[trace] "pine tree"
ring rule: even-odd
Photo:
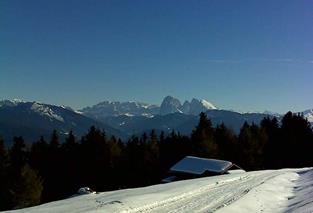
[[[48,145],[50,145],[50,149],[54,151],[58,149],[60,145],[59,138],[58,134],[56,130],[53,130],[53,132],[51,136],[50,144]]]
[[[207,117],[205,113],[201,112],[199,122],[195,130],[193,130],[191,137],[192,142],[194,146],[194,149],[195,155],[202,157],[208,157],[212,158],[217,157],[218,153],[218,148],[214,138],[214,129],[211,122]]]
[[[307,120],[303,118],[303,115],[299,114],[293,114],[291,111],[285,114],[282,120],[282,124],[281,129],[284,142],[284,147],[282,147],[283,156],[285,167],[297,167],[312,166],[313,163],[311,150],[313,149],[313,142],[312,138],[313,138],[312,128],[310,124]]]
[[[9,186],[8,188],[9,184],[8,180],[9,180],[7,172],[8,166],[8,152],[5,146],[3,139],[0,136],[0,190],[0,211],[9,209],[11,204],[10,199]]]
[[[279,127],[278,120],[275,118],[266,117],[261,121],[260,126],[260,128],[265,132],[267,139],[266,143],[264,145],[264,154],[263,152],[264,164],[265,168],[270,169],[275,169],[282,168],[282,162],[281,149],[284,145],[284,142],[280,135],[281,132]]]
[[[237,142],[235,133],[231,130],[229,129],[222,123],[223,124],[217,126],[215,129],[215,139],[219,149],[218,156],[219,159],[223,159],[228,160],[235,162],[236,161],[237,149]]]
[[[13,199],[13,204],[15,209],[27,207],[37,205],[40,203],[41,199],[41,195],[43,188],[42,181],[37,172],[36,172],[28,165],[26,164],[21,168],[20,173],[16,180],[18,180],[11,186],[13,186],[10,191],[11,191]]]
[[[10,175],[15,176],[19,173],[21,169],[27,162],[27,157],[26,146],[23,137],[14,137],[14,141],[13,145],[9,151],[10,169],[9,168]]]

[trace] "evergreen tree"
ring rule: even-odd
[[[303,118],[303,115],[299,114],[293,114],[292,112],[288,112],[283,118],[281,127],[282,131],[282,137],[284,141],[284,147],[282,147],[282,155],[284,162],[284,166],[291,167],[302,167],[306,166],[313,165],[312,155],[311,151],[313,148],[313,138],[312,129],[310,124],[307,120]]]
[[[219,159],[223,159],[228,160],[235,162],[237,154],[237,144],[235,132],[234,134],[233,131],[229,129],[222,123],[221,125],[217,125],[217,126],[215,129],[215,139],[219,149],[218,156]]]
[[[27,155],[26,146],[23,137],[14,137],[13,141],[14,141],[13,145],[9,151],[10,165],[9,170],[10,176],[15,177],[19,174],[21,169],[27,162]]]
[[[56,151],[59,147],[60,145],[59,138],[58,134],[56,130],[53,130],[53,132],[51,136],[50,144],[48,145],[50,145],[50,149],[54,151]]]
[[[8,173],[7,175],[8,161],[8,152],[5,146],[3,139],[0,136],[0,190],[0,211],[9,209],[11,204],[10,199],[9,182]]]
[[[30,165],[25,164],[21,169],[18,177],[16,177],[16,181],[12,186],[11,191],[13,199],[13,205],[15,209],[19,208],[23,208],[31,206],[37,205],[40,203],[42,190],[43,190],[42,181],[37,172],[36,172],[28,166]]]
[[[279,127],[278,120],[275,118],[266,117],[261,121],[260,126],[260,128],[265,132],[267,139],[267,141],[264,146],[264,154],[263,152],[264,164],[265,168],[270,169],[275,169],[282,168],[282,160],[281,151],[282,147],[284,147],[283,141],[280,135],[281,132]]]
[[[100,190],[105,190],[111,186],[107,183],[109,168],[110,168],[109,163],[110,162],[109,157],[109,148],[106,137],[105,132],[102,131],[92,126],[89,131],[86,135],[82,137],[80,153],[81,177],[84,179],[82,184],[87,185],[93,188],[96,188]]]
[[[75,193],[80,186],[81,179],[80,178],[80,172],[79,151],[79,145],[76,141],[76,138],[72,130],[71,130],[65,139],[65,142],[61,145],[60,150],[62,162],[59,166],[59,169],[63,175],[62,182],[62,197],[67,197]]]
[[[218,154],[218,148],[216,143],[214,139],[214,129],[211,122],[207,117],[205,113],[201,112],[199,122],[195,130],[193,130],[191,137],[192,143],[194,146],[194,154],[200,157],[208,157],[213,158],[217,156]]]
[[[145,145],[144,154],[143,158],[144,162],[145,174],[146,172],[149,177],[149,181],[152,181],[148,184],[156,183],[160,181],[160,175],[159,177],[160,171],[160,162],[159,145],[158,138],[156,134],[155,130],[151,130],[150,136]]]
[[[0,136],[0,180],[3,180],[3,176],[4,176],[8,161],[7,150],[4,143],[3,139]]]

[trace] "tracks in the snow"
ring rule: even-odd
[[[223,207],[228,205],[237,200],[249,192],[253,188],[278,175],[274,172],[270,173],[263,173],[251,175],[248,174],[244,174],[240,177],[215,183],[216,184],[210,184],[191,191],[186,191],[179,195],[171,197],[161,201],[157,201],[152,203],[147,203],[146,205],[130,209],[125,212],[131,213],[144,212],[168,212],[172,213],[189,212],[213,212]]]

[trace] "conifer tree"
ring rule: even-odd
[[[201,112],[199,122],[195,129],[192,133],[191,138],[194,148],[195,155],[197,155],[201,157],[209,157],[213,158],[217,156],[218,151],[216,142],[215,144],[214,135],[214,129],[211,122],[207,117],[205,113]]]
[[[0,190],[0,211],[9,209],[10,207],[10,201],[9,184],[9,180],[7,172],[8,164],[8,152],[5,146],[3,139],[0,136]]]
[[[23,208],[31,206],[37,205],[40,203],[41,199],[41,195],[43,188],[42,181],[37,172],[36,172],[28,165],[26,164],[21,168],[19,176],[16,178],[16,182],[12,185],[11,191],[13,199],[13,205],[15,209],[19,208]]]
[[[219,159],[223,159],[233,161],[237,160],[236,159],[237,151],[236,136],[234,132],[226,127],[224,123],[222,123],[215,128],[215,139],[219,149],[218,156]]]

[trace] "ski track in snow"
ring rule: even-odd
[[[123,213],[128,213],[161,212],[177,213],[186,212],[213,212],[230,204],[246,194],[253,188],[258,186],[270,179],[279,175],[275,173],[269,176],[269,174],[260,173],[260,174],[252,176],[248,175],[236,178],[215,183],[215,186],[211,184],[200,188],[196,190],[183,193],[181,195],[177,196],[158,202],[147,204],[143,206],[123,211]]]

